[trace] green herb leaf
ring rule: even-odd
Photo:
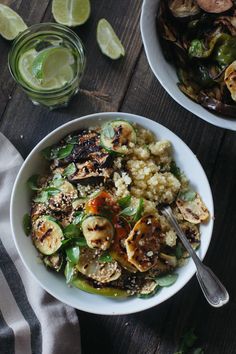
[[[43,190],[43,191],[36,196],[33,200],[34,202],[39,203],[46,203],[48,201],[49,195],[48,197],[48,192],[47,192]]]
[[[76,276],[78,271],[77,272],[76,267],[74,267],[73,263],[72,263],[68,261],[66,265],[65,270],[66,283],[69,284],[71,283],[73,279],[75,279]]]
[[[70,155],[74,147],[74,145],[73,144],[69,144],[65,146],[58,149],[57,156],[58,159],[63,159]]]
[[[179,181],[181,178],[181,172],[180,168],[176,165],[175,161],[172,160],[170,164],[170,171]]]
[[[73,264],[71,265],[76,265],[78,262],[80,254],[80,248],[78,246],[74,246],[74,247],[67,248],[66,250],[67,260],[71,263]]]
[[[110,255],[108,251],[105,251],[99,258],[99,262],[112,262],[113,260],[112,256]]]
[[[112,139],[115,135],[115,131],[113,127],[112,127],[110,123],[108,123],[103,127],[102,132],[104,135],[106,137],[110,139]]]
[[[58,223],[58,220],[50,215],[47,215],[45,216],[48,220]]]
[[[196,348],[193,352],[193,354],[204,354],[204,352],[203,348]]]
[[[63,184],[65,180],[63,179],[61,174],[56,174],[53,176],[53,180],[52,183],[53,187],[58,188]]]
[[[178,196],[178,198],[184,201],[192,201],[194,200],[196,196],[196,192],[192,191],[193,190],[188,190],[188,191],[180,193]]]
[[[27,184],[31,190],[40,190],[40,188],[38,188],[38,183],[39,175],[34,175],[32,176],[28,179]]]
[[[168,275],[161,276],[157,278],[157,282],[160,287],[168,287],[174,284],[176,281],[178,277],[178,274],[172,273],[170,274],[166,274]]]
[[[194,332],[194,330],[193,328],[186,332],[182,338],[178,352],[185,354],[187,354],[189,351],[194,345],[197,339],[197,337]]]
[[[131,202],[131,195],[128,195],[118,200],[118,203],[121,208],[124,209],[128,207],[129,207],[129,206]]]
[[[144,201],[142,197],[139,201],[139,205],[138,206],[135,214],[133,218],[136,223],[141,217],[144,209]]]
[[[128,207],[124,209],[120,212],[120,215],[128,216],[132,216],[136,214],[137,208],[132,207]]]
[[[87,242],[85,238],[81,236],[82,237],[78,237],[75,241],[75,244],[81,247],[88,247]]]
[[[85,215],[85,214],[84,212],[81,212],[77,213],[73,221],[73,224],[76,225],[80,224],[82,222]]]
[[[137,297],[143,299],[148,299],[152,297],[157,293],[160,288],[158,284],[156,287],[151,293],[147,294],[137,294]]]
[[[63,247],[69,243],[71,243],[71,239],[65,239],[61,241],[61,243],[62,247]]]
[[[48,197],[50,197],[58,194],[59,192],[60,194],[60,190],[58,188],[54,187],[49,187],[45,188],[42,190],[48,193]]]
[[[74,144],[72,145],[78,144],[78,136],[74,135],[75,136],[68,135],[70,136],[67,136],[65,141],[67,142],[65,143]]]
[[[59,193],[60,193],[60,190],[54,187],[46,187],[48,188],[44,188],[33,200],[38,203],[46,203],[50,197]]]
[[[55,149],[51,147],[46,147],[48,148],[43,149],[41,153],[42,153],[43,157],[47,160],[52,160],[57,157],[57,149]]]
[[[74,163],[72,163],[68,165],[64,170],[63,174],[64,176],[68,176],[73,175],[76,171],[76,167]]]
[[[64,236],[67,238],[75,238],[80,236],[81,232],[79,228],[77,228],[79,227],[73,224],[69,224],[71,225],[66,226],[64,230]]]
[[[29,214],[27,213],[26,213],[23,218],[23,228],[26,236],[29,236],[30,235],[32,226],[31,225],[31,218]]]

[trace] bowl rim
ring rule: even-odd
[[[204,259],[210,244],[212,237],[214,222],[214,203],[211,188],[205,172],[201,164],[196,156],[183,140],[178,137],[175,133],[163,125],[152,120],[139,115],[122,112],[101,112],[97,113],[91,114],[74,119],[66,123],[61,125],[52,131],[39,141],[29,154],[23,163],[16,177],[12,191],[10,203],[10,215],[11,233],[16,247],[22,261],[26,268],[40,286],[50,294],[60,301],[79,310],[85,311],[86,312],[101,315],[125,315],[140,312],[159,305],[169,299],[183,288],[190,280],[196,272],[196,268],[192,267],[193,262],[190,258],[189,262],[193,269],[190,269],[183,284],[176,283],[175,287],[170,295],[166,295],[161,297],[156,297],[157,301],[153,304],[151,304],[146,300],[143,304],[142,308],[136,309],[131,306],[129,310],[120,310],[116,311],[112,310],[112,304],[110,311],[99,311],[99,308],[95,310],[92,310],[72,304],[64,299],[63,295],[55,293],[54,291],[50,289],[39,280],[25,260],[24,256],[20,249],[19,244],[20,243],[17,237],[16,238],[17,231],[14,224],[14,201],[19,181],[22,173],[28,161],[30,161],[41,145],[43,145],[46,141],[51,139],[54,135],[68,127],[76,125],[77,122],[88,121],[96,117],[102,119],[110,116],[125,117],[132,121],[135,118],[139,120],[142,127],[142,122],[155,124],[157,129],[159,126],[167,132],[175,136],[175,139],[182,144],[184,144],[186,149],[194,155],[195,161],[202,173],[205,179],[204,183],[208,190],[209,194],[208,207],[212,214],[208,224],[209,230],[208,228],[209,238],[205,245],[205,250],[201,252],[201,259]]]
[[[144,48],[148,63],[153,73],[160,83],[164,89],[172,98],[175,101],[181,106],[191,113],[196,117],[192,118],[199,118],[219,128],[227,129],[229,130],[236,131],[236,119],[224,116],[217,115],[210,111],[209,111],[197,103],[193,101],[179,90],[176,84],[173,86],[164,79],[163,74],[163,70],[159,69],[159,66],[155,65],[154,59],[151,54],[153,48],[153,44],[150,40],[150,32],[153,32],[152,27],[152,21],[147,21],[147,18],[150,13],[155,17],[156,13],[152,11],[149,11],[151,5],[155,2],[155,6],[157,7],[160,0],[143,0],[140,19],[140,28],[142,40]],[[159,42],[157,33],[156,31],[156,38]],[[171,67],[171,65],[167,62],[165,63]],[[197,110],[201,110],[198,113]],[[192,104],[193,108],[190,107]]]

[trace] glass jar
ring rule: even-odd
[[[34,104],[41,104],[51,109],[68,105],[70,98],[78,92],[80,83],[85,67],[85,53],[83,44],[77,34],[65,26],[53,23],[42,23],[30,27],[18,35],[14,41],[8,57],[8,64],[10,72],[15,80],[27,94]],[[31,67],[32,55],[36,55],[50,48],[67,48],[73,56],[73,64],[70,68],[70,79],[68,79],[68,73],[64,75],[65,79],[61,80],[62,74],[58,72],[59,77],[52,78],[54,84],[50,83],[42,87],[40,79],[33,77]]]

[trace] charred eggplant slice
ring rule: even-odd
[[[75,184],[80,183],[85,183],[89,181],[89,182],[97,184],[101,182],[105,181],[110,177],[112,170],[111,168],[103,167],[104,163],[100,164],[95,160],[90,160],[83,163],[76,163],[76,172],[68,177],[68,179],[71,183]],[[101,160],[106,162],[106,158],[107,160],[109,154],[106,154],[106,157]]]
[[[174,17],[181,18],[185,18],[192,17],[200,13],[200,9],[196,2],[193,0],[169,0],[168,3],[169,8]]]
[[[228,11],[233,6],[233,2],[230,0],[197,0],[197,4],[198,4],[200,8],[209,13],[213,13],[217,14],[218,13],[222,13]]]
[[[108,122],[103,126],[101,134],[101,144],[106,150],[114,152],[121,154],[128,154],[130,145],[131,144],[136,142],[136,133],[134,128],[129,122],[121,120],[116,120],[114,121]]]

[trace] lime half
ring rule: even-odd
[[[74,62],[74,57],[72,54],[70,49],[61,47],[51,47],[40,52],[35,58],[32,64],[32,74],[38,79],[42,80],[42,82],[47,82],[56,77],[60,75],[60,71],[65,67],[71,66]]]
[[[98,23],[97,28],[97,41],[102,52],[104,54],[110,58],[113,59],[117,59],[125,55],[125,50],[122,44],[109,22],[105,19],[101,19]]]
[[[70,27],[73,27],[81,25],[85,23],[88,19],[91,11],[90,0],[53,0],[52,5],[52,11],[55,21],[61,24],[66,25]]]
[[[14,11],[9,7],[5,5],[1,4],[0,5],[0,33],[4,38],[8,40],[12,40],[15,39],[18,34],[26,29],[27,29],[27,27],[22,18]]]
[[[32,89],[41,91],[42,90],[48,90],[57,89],[62,87],[68,83],[71,82],[74,76],[72,66],[64,66],[60,71],[56,77],[50,79],[43,83],[42,80],[38,79],[33,75],[32,70],[32,66],[34,62],[39,54],[35,49],[31,49],[23,54],[20,58],[18,64],[18,70],[22,80],[24,81],[27,86]]]

